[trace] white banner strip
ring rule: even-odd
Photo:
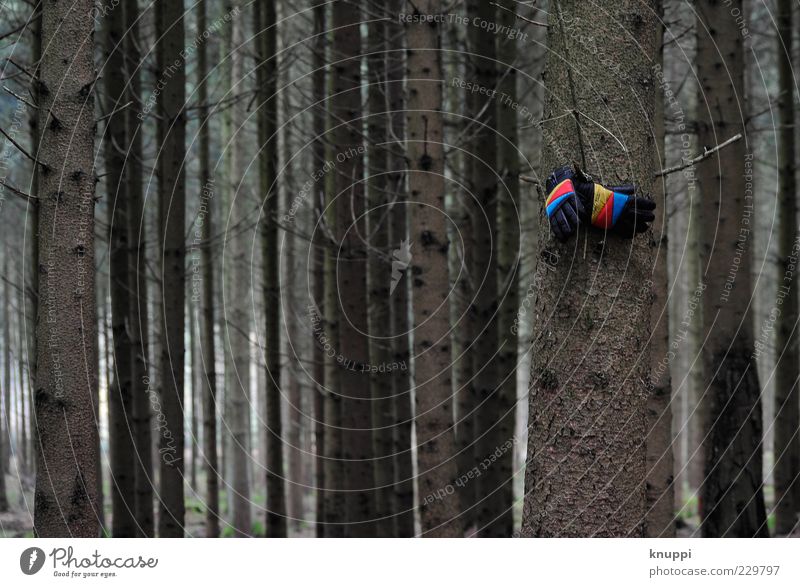
[[[0,574],[3,586],[98,585],[142,587],[168,584],[233,586],[255,581],[263,585],[322,585],[332,587],[435,585],[465,586],[566,585],[611,585],[618,586],[668,585],[728,586],[733,585],[800,586],[800,541],[792,539],[734,540],[686,539],[666,540],[603,539],[423,540],[343,540],[187,539],[143,540],[131,539],[57,540],[7,539],[0,541]]]

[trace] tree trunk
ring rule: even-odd
[[[10,425],[10,363],[11,358],[10,349],[10,307],[9,268],[8,255],[4,256],[3,275],[6,276],[3,287],[3,369],[4,373],[3,386],[3,402],[2,421],[0,421],[0,450],[2,454],[2,463],[0,463],[0,512],[6,512],[9,507],[6,490],[5,476],[9,469],[10,452],[9,448],[11,436]]]
[[[666,177],[660,177],[653,183],[653,196],[658,206],[653,228],[653,235],[657,247],[655,264],[653,270],[653,300],[650,317],[650,328],[652,335],[650,350],[650,387],[647,399],[647,436],[646,440],[647,468],[646,491],[647,506],[645,531],[647,537],[675,537],[675,523],[674,460],[673,453],[671,380],[668,361],[670,349],[669,338],[668,300],[669,282],[667,257],[668,251],[668,238],[666,188]],[[654,156],[656,169],[663,168],[665,161],[665,114],[663,80],[657,77],[656,111],[654,124],[655,134]],[[660,19],[657,29],[657,71],[663,75],[663,0],[658,0],[658,7]]]
[[[125,111],[128,145],[127,170],[128,232],[130,240],[129,262],[130,304],[129,317],[132,359],[131,366],[133,426],[135,437],[136,457],[134,461],[135,483],[135,514],[138,536],[151,538],[154,534],[152,440],[150,402],[151,387],[148,345],[149,337],[148,286],[145,254],[146,238],[146,227],[142,188],[142,128],[135,108],[129,107]],[[137,0],[125,0],[125,27],[126,33],[123,37],[125,61],[125,77],[128,81],[126,101],[136,102],[141,96],[139,13]]]
[[[517,396],[517,361],[518,339],[515,324],[518,311],[518,280],[521,224],[519,178],[518,112],[514,106],[517,102],[517,39],[497,36],[497,53],[500,78],[497,83],[497,153],[499,180],[497,195],[497,292],[499,303],[497,318],[498,345],[496,360],[497,374],[495,396],[491,401],[493,405],[493,427],[486,437],[490,449],[505,445],[510,441],[515,444],[514,433]],[[480,535],[487,537],[510,537],[513,531],[513,479],[514,447],[503,452],[481,479],[485,480],[484,492],[490,492],[490,498],[483,505],[479,522]],[[498,9],[497,16],[499,24],[513,29],[516,25],[514,0],[503,0],[501,4],[508,10]]]
[[[522,531],[524,536],[643,536],[645,512],[645,455],[647,379],[650,367],[648,349],[651,296],[649,273],[653,258],[648,235],[629,240],[595,229],[581,229],[576,237],[561,245],[552,237],[545,215],[540,213],[538,262],[535,275],[534,329],[530,395],[528,458]],[[556,0],[551,7],[543,134],[545,141],[542,164],[544,172],[577,159],[607,183],[636,182],[644,193],[650,192],[654,170],[654,140],[651,130],[655,112],[655,86],[651,67],[658,61],[656,0],[602,2],[602,7],[577,0]],[[593,40],[613,37],[615,42],[593,44]]]
[[[161,412],[156,415],[160,439],[160,492],[159,537],[182,537],[184,533],[185,506],[184,501],[184,373],[185,351],[184,339],[185,321],[185,164],[185,62],[180,54],[185,49],[183,13],[183,0],[157,0],[156,5],[156,52],[158,77],[165,86],[157,96],[159,155],[157,163],[160,227],[158,240],[161,244],[161,353],[160,366]]]
[[[97,386],[95,338],[97,329],[94,271],[94,82],[92,1],[78,0],[72,3],[50,3],[43,6],[42,23],[42,45],[45,49],[40,67],[40,112],[47,113],[42,125],[42,139],[39,154],[42,170],[39,184],[40,220],[39,246],[41,261],[39,266],[42,303],[38,306],[37,335],[36,421],[38,428],[34,531],[38,537],[97,537],[99,533],[97,510],[97,433],[93,404]]]
[[[109,236],[109,287],[111,302],[111,323],[113,339],[113,379],[108,391],[112,512],[112,536],[117,537],[134,537],[136,533],[135,506],[135,479],[134,464],[136,456],[135,438],[132,427],[132,365],[133,351],[130,335],[133,326],[129,323],[131,302],[130,295],[133,279],[129,277],[129,254],[130,242],[128,216],[129,203],[127,195],[128,178],[125,167],[128,151],[125,114],[121,112],[109,116],[104,134]],[[105,49],[104,79],[107,115],[124,106],[125,90],[123,41],[125,30],[124,10],[112,10],[105,20],[103,33]]]
[[[391,298],[391,331],[392,361],[399,367],[392,371],[392,396],[394,400],[394,449],[395,493],[394,500],[396,532],[397,537],[414,537],[414,483],[412,437],[413,417],[410,345],[409,300],[409,288],[410,272],[406,269]],[[403,28],[397,19],[391,19],[387,24],[387,34],[390,49],[388,55],[387,89],[393,136],[400,140],[402,145],[392,146],[389,162],[390,197],[394,197],[394,204],[391,209],[390,243],[395,247],[408,240],[407,214],[408,204],[405,152],[403,148],[405,141],[405,37]],[[406,0],[394,0],[393,13],[399,15]]]
[[[701,253],[706,289],[703,300],[705,388],[709,398],[709,416],[705,444],[705,474],[701,503],[702,535],[710,537],[755,537],[768,535],[763,490],[762,463],[762,419],[759,382],[755,359],[750,307],[751,293],[750,235],[753,206],[752,179],[752,154],[746,154],[746,139],[729,146],[699,163],[697,176],[702,193],[702,216],[704,224]],[[697,73],[699,84],[698,136],[701,145],[712,146],[738,133],[744,134],[744,47],[733,11],[741,13],[742,1],[697,4]]]
[[[796,171],[794,85],[792,62],[792,37],[793,33],[792,0],[779,0],[777,9],[778,31],[778,52],[780,92],[780,120],[778,164],[780,211],[779,246],[778,305],[782,307],[775,343],[777,356],[775,391],[775,406],[776,414],[774,447],[775,461],[775,493],[776,535],[787,535],[797,526],[800,509],[800,406],[798,387],[800,372],[797,325],[798,317],[798,293],[797,264],[800,245],[797,224],[797,194]]]
[[[317,340],[313,341],[314,417],[315,463],[316,537],[325,537],[327,516],[325,508],[327,481],[325,475],[325,420],[324,411],[326,390],[325,373],[325,355],[323,347]],[[327,93],[326,68],[327,60],[326,47],[327,24],[326,5],[318,4],[314,9],[314,45],[313,100],[315,105],[313,109],[314,133],[314,157],[313,168],[318,169],[323,165],[326,159],[325,137],[327,125],[327,114],[324,106]],[[324,235],[316,223],[320,220],[325,200],[324,183],[315,185],[313,206],[314,212],[313,243],[313,292],[314,304],[321,303],[324,296],[325,280],[324,282],[325,246]],[[322,319],[321,315],[313,319]]]
[[[457,537],[462,535],[460,524],[458,494],[450,490],[456,479],[455,446],[450,363],[448,284],[448,242],[446,234],[442,103],[442,71],[438,47],[440,30],[438,24],[423,22],[406,22],[409,91],[407,153],[409,164],[410,199],[416,203],[410,210],[410,242],[413,257],[409,275],[413,280],[414,347],[416,376],[416,421],[419,495],[422,532],[426,537]],[[416,3],[417,12],[424,17],[440,14],[442,7],[440,0],[424,0]]]
[[[337,358],[340,371],[343,454],[346,464],[345,486],[348,523],[346,532],[349,537],[369,537],[375,535],[375,502],[369,374],[363,368],[369,364],[367,305],[367,251],[363,240],[366,234],[364,172],[364,146],[362,138],[361,66],[361,0],[336,3],[333,7],[333,59],[339,60],[333,83],[332,111],[334,118],[334,134],[337,226],[335,235],[339,248],[337,252],[337,289],[339,293],[341,314]]]
[[[265,200],[263,216],[263,242],[264,288],[266,319],[265,335],[267,370],[266,408],[267,412],[267,471],[266,476],[267,492],[266,537],[285,537],[287,532],[283,460],[281,409],[280,370],[280,299],[278,233],[278,217],[279,200],[278,185],[278,73],[276,5],[274,0],[259,0],[260,13],[259,24],[261,65],[257,68],[258,86],[263,91],[259,100],[260,192]]]
[[[392,253],[402,245],[389,242],[390,210],[388,172],[389,157],[387,107],[387,28],[384,20],[375,20],[369,23],[367,54],[369,115],[367,119],[369,158],[367,185],[368,191],[367,233],[370,246],[369,252],[368,281],[369,362],[371,369],[370,378],[373,436],[373,444],[376,530],[378,538],[395,536],[394,519],[394,485],[393,430],[394,422],[391,374],[384,370],[392,364],[390,331],[387,327],[390,323],[391,297],[396,290],[392,286]]]
[[[230,193],[227,204],[230,216],[226,231],[226,254],[223,261],[227,276],[224,303],[226,310],[226,337],[232,371],[229,388],[231,413],[230,420],[232,477],[231,481],[232,501],[232,523],[236,537],[248,537],[252,531],[252,520],[250,490],[250,414],[249,410],[250,376],[250,338],[252,281],[250,277],[252,270],[250,263],[253,236],[247,227],[253,207],[244,180],[246,164],[242,131],[247,116],[245,100],[237,99],[231,107],[232,136],[228,145],[229,173],[226,189]],[[230,86],[235,94],[241,92],[245,83],[243,45],[245,39],[243,22],[246,12],[242,13],[231,20],[229,53],[231,62]],[[242,9],[241,5],[234,5],[236,10]]]

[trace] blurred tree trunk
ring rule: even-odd
[[[576,237],[561,245],[552,237],[545,215],[540,213],[538,260],[535,277],[534,323],[529,416],[529,438],[522,534],[526,536],[644,536],[645,511],[645,455],[647,378],[650,370],[649,354],[652,248],[647,234],[630,241],[600,230],[582,228]],[[658,59],[656,0],[603,2],[603,10],[580,0],[556,0],[551,6],[549,26],[550,50],[545,74],[547,98],[544,111],[542,165],[545,172],[576,159],[606,182],[633,181],[647,194],[653,185],[655,141],[651,129],[655,113],[655,86],[652,68]],[[616,42],[585,46],[586,40],[610,37]],[[582,113],[562,117],[566,109]],[[598,69],[598,59],[607,65]]]
[[[132,360],[131,365],[133,427],[135,438],[136,457],[134,461],[135,485],[135,514],[138,536],[143,537],[152,537],[154,532],[152,442],[150,403],[149,355],[148,351],[149,327],[147,270],[145,256],[146,228],[142,190],[142,128],[137,116],[138,110],[135,106],[141,98],[141,87],[139,13],[137,0],[126,0],[124,7],[126,32],[123,37],[125,62],[126,100],[134,103],[124,111],[128,146],[126,187],[129,243],[130,312],[129,316]]]
[[[3,287],[3,368],[4,372],[3,387],[3,402],[2,421],[0,421],[0,451],[2,451],[2,463],[0,463],[0,512],[6,512],[9,507],[6,490],[5,476],[9,471],[10,453],[9,449],[11,437],[10,422],[10,362],[11,358],[10,351],[10,305],[9,268],[8,255],[4,255],[3,274],[6,278]]]
[[[653,197],[657,204],[656,219],[653,224],[653,240],[657,248],[652,277],[653,285],[653,294],[650,318],[650,328],[652,335],[650,350],[650,372],[647,402],[647,435],[646,439],[647,461],[646,496],[647,506],[645,533],[647,537],[675,537],[674,459],[673,454],[671,378],[667,359],[669,351],[669,303],[668,298],[669,282],[667,256],[668,252],[668,219],[666,193],[666,177],[658,177],[653,185]],[[655,142],[653,154],[656,169],[663,169],[665,161],[665,110],[662,80],[656,77],[657,87],[654,124]],[[658,0],[657,6],[660,19],[657,28],[657,71],[663,75],[663,0]]]
[[[190,296],[188,307],[190,344],[191,354],[191,398],[190,402],[191,408],[190,428],[191,432],[190,463],[190,486],[193,493],[199,494],[197,480],[199,433],[199,416],[198,412],[202,363],[199,356],[199,350],[200,346],[198,332],[199,315],[194,299]]]
[[[160,384],[162,413],[158,415],[160,439],[160,491],[159,537],[182,537],[184,533],[184,431],[185,293],[185,199],[185,135],[186,131],[185,100],[185,60],[180,56],[185,47],[184,34],[184,0],[157,0],[156,5],[156,37],[159,41],[156,46],[157,76],[165,86],[157,97],[159,157],[157,162],[160,228],[158,241],[162,244],[161,257],[161,331]]]
[[[780,260],[778,280],[778,304],[782,307],[775,341],[777,357],[775,391],[775,404],[776,416],[774,449],[775,459],[775,493],[776,535],[787,535],[797,526],[800,509],[800,405],[797,382],[800,377],[800,359],[798,345],[798,287],[797,270],[800,245],[798,241],[795,131],[794,74],[792,67],[793,27],[792,0],[779,0],[777,8],[779,81],[780,85],[780,121],[778,163],[779,169],[779,250]]]
[[[283,461],[280,376],[280,301],[278,231],[278,210],[279,204],[278,181],[278,85],[277,24],[275,0],[259,0],[257,4],[259,13],[259,53],[261,62],[257,69],[257,84],[261,91],[259,99],[260,197],[265,199],[263,221],[263,268],[266,321],[265,335],[267,370],[266,408],[267,412],[267,470],[266,474],[267,496],[266,537],[285,537],[287,532]]]
[[[39,159],[44,169],[39,181],[39,249],[43,256],[41,280],[42,304],[38,305],[36,346],[37,366],[36,419],[38,428],[34,531],[38,537],[97,537],[99,533],[97,510],[97,433],[93,405],[98,381],[93,366],[88,373],[84,365],[94,365],[97,358],[94,344],[97,331],[94,268],[94,211],[95,177],[93,173],[95,118],[92,3],[88,0],[43,5],[41,46],[45,47],[39,73],[40,112],[47,114],[41,125],[42,137]],[[62,170],[69,170],[69,180],[63,176]]]
[[[762,418],[759,381],[756,366],[750,306],[752,293],[750,247],[753,204],[752,182],[744,177],[747,172],[752,177],[752,155],[746,154],[746,139],[729,146],[699,163],[697,176],[703,194],[702,205],[703,231],[701,256],[706,288],[703,301],[705,385],[709,398],[709,415],[705,441],[705,474],[701,501],[702,535],[708,537],[756,537],[768,535],[763,490],[762,463]],[[742,0],[733,0],[732,4],[697,4],[697,73],[699,84],[698,138],[701,145],[712,146],[744,131],[744,51],[742,39],[732,11],[742,9]]]
[[[493,404],[493,427],[486,437],[488,447],[492,452],[510,441],[515,444],[514,436],[517,389],[518,338],[515,323],[519,309],[518,282],[521,220],[519,178],[520,174],[517,99],[517,39],[497,36],[498,75],[496,107],[497,117],[497,155],[499,179],[499,189],[497,193],[497,292],[499,303],[497,318],[498,345],[496,362],[498,379]],[[480,535],[487,537],[510,537],[513,531],[513,466],[514,448],[505,450],[485,475],[484,491],[492,494],[479,520]],[[508,10],[497,10],[497,18],[500,25],[515,29],[515,0],[503,0],[499,3]],[[484,450],[484,458],[489,455]]]
[[[450,363],[448,284],[448,244],[445,217],[445,199],[442,103],[442,70],[439,50],[440,28],[437,23],[406,22],[408,87],[407,154],[409,165],[409,187],[411,200],[420,203],[410,209],[410,243],[413,257],[409,275],[413,282],[414,351],[416,358],[416,421],[419,495],[422,532],[425,537],[458,537],[463,535],[459,518],[460,509],[457,492],[442,496],[454,482],[457,474]],[[440,14],[443,7],[439,0],[422,0],[416,3],[417,12],[423,16]]]
[[[324,411],[326,393],[325,368],[325,356],[324,349],[317,339],[313,341],[313,390],[315,457],[315,478],[316,536],[320,538],[325,536],[327,515],[325,510],[327,482],[325,474],[326,460],[325,430],[326,426]],[[318,4],[314,8],[313,102],[314,148],[313,170],[321,168],[326,160],[325,134],[327,126],[327,116],[325,108],[325,101],[327,93],[326,79],[327,53],[327,22],[326,5]],[[313,192],[313,264],[312,268],[313,292],[312,308],[323,301],[325,286],[324,274],[325,254],[325,242],[324,235],[319,225],[325,201],[324,183],[317,183]],[[314,320],[323,320],[322,316],[315,315]]]
[[[125,28],[124,10],[112,10],[104,20],[103,32],[104,42],[104,78],[107,122],[103,137],[105,145],[106,187],[108,200],[109,252],[109,287],[111,302],[111,324],[113,340],[113,378],[108,390],[112,512],[112,536],[117,537],[134,537],[136,533],[135,506],[135,469],[136,450],[132,425],[132,363],[133,351],[130,334],[132,329],[130,322],[131,292],[134,281],[129,272],[130,239],[128,217],[129,202],[127,197],[128,175],[125,168],[128,155],[128,141],[124,111],[112,114],[115,110],[122,108],[125,102],[125,89],[123,40]]]
[[[394,420],[394,500],[396,532],[396,537],[412,537],[414,533],[414,482],[412,440],[413,411],[411,397],[412,384],[410,366],[409,282],[411,278],[407,268],[390,299],[392,361],[400,366],[391,373]],[[389,163],[389,196],[395,199],[391,209],[390,242],[394,248],[408,241],[407,213],[408,205],[405,151],[405,61],[404,57],[405,37],[403,29],[398,19],[392,18],[387,24],[387,36],[389,46],[387,72],[387,92],[389,100],[391,131],[390,140],[395,141],[390,148]],[[394,0],[390,9],[394,15],[401,13],[406,0]]]
[[[225,188],[229,191],[228,208],[230,216],[226,233],[226,246],[228,252],[223,261],[227,275],[224,302],[227,316],[226,337],[231,356],[232,375],[229,388],[231,413],[230,417],[232,480],[232,523],[235,537],[247,537],[252,531],[252,520],[250,490],[250,364],[250,338],[252,281],[250,261],[252,237],[248,226],[253,207],[244,178],[247,156],[244,152],[243,127],[245,123],[247,103],[242,99],[236,99],[231,106],[232,135],[227,147],[229,175]],[[229,53],[231,64],[229,81],[232,94],[238,94],[245,91],[243,44],[245,40],[243,19],[247,18],[245,6],[234,4],[231,8],[243,10],[231,22]]]
[[[376,530],[378,537],[391,537],[395,535],[395,525],[393,435],[394,422],[391,374],[379,369],[392,364],[390,330],[391,297],[395,292],[392,279],[392,254],[401,244],[388,242],[391,217],[391,204],[389,200],[389,160],[387,98],[387,26],[384,20],[374,20],[369,24],[367,54],[368,78],[367,82],[369,115],[367,122],[369,148],[367,234],[367,241],[370,245],[368,275],[369,364],[374,369],[370,374],[373,444]]]
[[[18,403],[17,418],[18,437],[17,441],[18,449],[17,453],[21,482],[23,486],[27,483],[28,468],[31,455],[28,444],[28,420],[26,416],[26,397],[28,381],[25,374],[25,366],[24,362],[26,338],[25,331],[25,317],[24,312],[25,298],[24,289],[20,288],[18,292],[17,315],[17,348],[18,388],[19,392],[17,398]]]
[[[370,537],[375,535],[375,501],[369,373],[364,372],[364,366],[369,365],[369,344],[367,310],[367,259],[365,210],[364,159],[365,149],[362,136],[361,63],[362,44],[359,24],[362,20],[360,0],[333,4],[333,23],[334,35],[332,60],[338,63],[333,82],[332,112],[334,119],[334,149],[337,162],[335,172],[337,224],[335,236],[339,247],[337,253],[337,287],[342,315],[340,319],[337,360],[340,371],[343,455],[346,462],[345,469],[346,505],[348,524],[346,531],[347,537]]]

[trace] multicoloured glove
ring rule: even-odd
[[[653,201],[637,195],[637,188],[633,185],[626,185],[607,187],[594,181],[591,177],[579,170],[575,172],[567,165],[555,170],[548,180],[548,188],[552,182],[560,181],[560,185],[568,180],[581,203],[580,222],[605,230],[612,230],[624,238],[633,238],[636,234],[646,231],[655,218],[654,211],[657,205]],[[555,237],[560,238],[564,230],[554,231]],[[550,194],[557,194],[559,189],[554,189]]]
[[[561,242],[565,242],[577,229],[580,223],[580,218],[586,214],[583,203],[579,198],[572,180],[574,174],[570,167],[566,166],[555,170],[548,178],[546,184],[548,195],[546,202],[546,211],[552,231]]]

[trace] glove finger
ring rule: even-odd
[[[573,229],[579,225],[579,218],[578,213],[575,206],[576,199],[573,198],[566,202],[563,208],[564,214]]]
[[[623,185],[611,187],[607,188],[614,192],[619,193],[630,196],[633,196],[636,192],[636,186],[631,184],[623,184]]]
[[[556,215],[557,221],[560,228],[565,237],[564,240],[565,240],[572,234],[573,230],[568,220],[564,213],[563,206],[557,211]]]
[[[557,220],[557,215],[555,214],[550,217],[550,224],[551,230],[556,239],[562,242],[566,240]]]
[[[578,218],[585,217],[585,208],[580,198],[576,196],[570,200],[576,213]]]
[[[638,197],[633,198],[633,205],[639,210],[651,211],[655,210],[657,206],[655,202],[651,200],[644,198]]]

